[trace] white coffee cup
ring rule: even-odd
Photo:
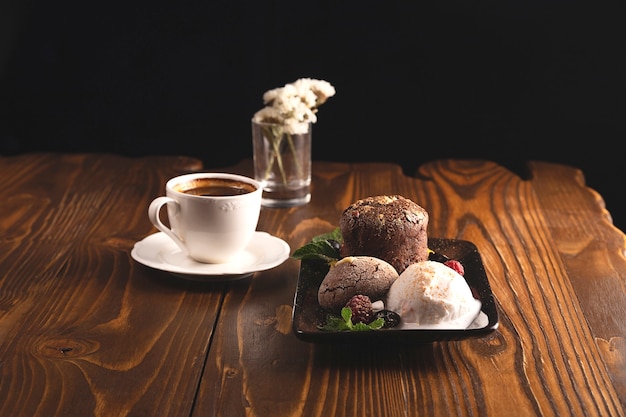
[[[192,173],[171,178],[166,184],[166,195],[155,198],[151,203],[148,210],[148,216],[153,225],[172,239],[187,255],[198,262],[209,263],[225,263],[231,261],[246,248],[255,233],[260,213],[263,188],[261,183],[245,176],[225,173]],[[167,216],[170,228],[161,219],[161,208],[167,204]]]

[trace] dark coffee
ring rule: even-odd
[[[252,184],[233,179],[223,178],[198,178],[184,183],[178,184],[173,187],[175,191],[191,195],[206,196],[230,196],[246,194],[255,191],[256,187]]]

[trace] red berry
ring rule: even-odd
[[[373,313],[372,304],[370,298],[366,295],[357,294],[352,297],[347,303],[345,307],[351,308],[352,313],[352,317],[351,319],[353,324],[361,322],[367,324],[371,322],[373,317]]]
[[[456,260],[448,260],[444,262],[444,264],[454,270],[458,273],[463,276],[464,274],[464,268],[460,261]]]

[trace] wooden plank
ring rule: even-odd
[[[225,290],[225,285],[204,285],[176,280],[169,275],[143,267],[130,258],[130,251],[134,243],[154,231],[147,217],[147,206],[153,197],[163,193],[165,180],[182,172],[200,169],[200,162],[190,158],[125,158],[108,155],[61,155],[42,154],[0,158],[0,291],[0,416],[30,416],[145,415],[189,416],[216,319]]]
[[[544,214],[547,224],[586,319],[591,329],[598,348],[611,374],[615,388],[622,402],[622,406],[626,407],[626,324],[626,245],[624,233],[612,226],[611,215],[606,209],[602,197],[594,190],[585,187],[584,173],[574,167],[534,162],[532,164],[534,176],[533,187],[544,208]]]

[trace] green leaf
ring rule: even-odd
[[[329,263],[337,260],[341,258],[338,249],[330,242],[334,240],[340,244],[344,241],[338,227],[331,232],[319,235],[312,238],[310,242],[293,252],[292,258],[303,260],[322,260]]]
[[[384,324],[384,318],[379,318],[368,324],[360,322],[354,324],[352,321],[352,310],[347,307],[341,309],[341,317],[334,315],[328,315],[326,324],[319,327],[321,330],[330,331],[362,331],[377,330],[382,328]]]
[[[321,330],[330,331],[338,331],[351,330],[343,319],[337,316],[329,315],[325,324],[319,327]]]
[[[377,330],[382,328],[384,326],[385,322],[383,318],[377,318],[377,319],[368,324],[368,327],[373,330]]]
[[[341,315],[345,322],[348,327],[351,328],[353,327],[353,324],[351,320],[352,315],[352,311],[350,308],[346,307],[343,307],[341,311]]]

